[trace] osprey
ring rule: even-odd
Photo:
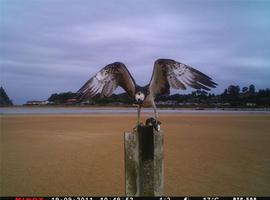
[[[138,106],[137,113],[137,119],[139,124],[141,107],[147,105],[152,105],[157,120],[158,114],[155,102],[155,98],[161,95],[170,95],[170,88],[186,90],[185,89],[189,86],[196,89],[210,90],[210,88],[215,88],[217,84],[208,76],[197,70],[187,65],[170,59],[159,59],[155,61],[152,76],[149,84],[142,87],[136,84],[134,79],[124,64],[120,62],[117,62],[107,65],[91,78],[78,90],[76,98],[81,100],[93,97],[99,93],[103,96],[110,97],[118,86],[123,88],[131,98],[135,99]]]

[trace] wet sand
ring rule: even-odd
[[[137,118],[133,114],[117,115],[101,115],[2,115],[0,120],[1,124],[1,165],[0,196],[33,195],[86,195],[97,196],[102,195],[124,196],[124,172],[123,135],[124,131],[131,131]],[[165,195],[171,196],[232,195],[250,195],[261,196],[270,195],[270,115],[237,115],[229,114],[223,115],[219,114],[211,115],[193,115],[161,114],[161,119],[164,132]]]

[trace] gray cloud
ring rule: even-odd
[[[52,1],[37,1],[1,0],[2,17],[0,33],[1,83],[15,103],[23,103],[27,100],[34,99],[46,99],[52,92],[69,91],[75,91],[92,75],[107,64],[116,61],[121,61],[125,63],[139,84],[146,84],[151,77],[153,62],[158,58],[171,58],[195,67],[214,78],[220,85],[214,92],[221,92],[230,84],[248,85],[252,83],[261,88],[269,87],[270,66],[270,39],[268,35],[270,31],[269,11],[270,1],[180,1],[176,0],[164,1],[159,0],[151,1],[126,1],[122,0],[106,1],[68,1],[64,0]]]

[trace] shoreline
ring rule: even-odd
[[[134,107],[43,107],[37,106],[25,107],[0,107],[0,115],[131,115],[136,114],[138,108]],[[231,115],[248,115],[246,114],[255,115],[270,115],[270,110],[262,109],[238,109],[234,108],[226,109],[210,109],[178,108],[158,108],[158,112],[163,115]],[[154,109],[150,108],[142,108],[141,111],[142,114],[152,114]]]
[[[72,109],[76,108],[76,109],[80,108],[85,109],[85,108],[98,109],[106,108],[107,109],[120,109],[118,108],[133,109],[138,107],[134,104],[134,105],[109,105],[65,105],[58,104],[60,105],[22,105],[2,106],[1,104],[0,108],[70,108]],[[193,110],[198,108],[208,110],[213,110],[217,109],[224,110],[222,109],[228,110],[226,109],[230,110],[239,109],[237,110],[246,109],[265,110],[265,109],[270,111],[270,107],[207,107],[198,105],[198,106],[185,107],[179,106],[160,106],[159,109],[189,109]],[[144,108],[151,108],[151,106],[148,106]]]

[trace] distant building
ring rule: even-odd
[[[65,104],[68,105],[72,105],[76,104],[78,100],[74,98],[69,98],[71,99],[67,99]]]
[[[12,106],[13,104],[14,103],[10,100],[3,87],[0,87],[0,106]]]
[[[178,102],[173,100],[169,100],[167,101],[160,101],[156,102],[156,105],[173,106],[177,106],[178,104]]]
[[[256,106],[256,103],[253,103],[250,102],[246,103],[247,108],[248,107],[252,107]]]
[[[40,101],[35,100],[31,101],[27,101],[26,104],[23,105],[44,105],[51,104],[51,102],[47,101]]]
[[[90,100],[85,100],[87,101],[83,101],[79,104],[83,106],[86,105],[84,106],[89,105],[95,105],[96,103],[94,101]]]

